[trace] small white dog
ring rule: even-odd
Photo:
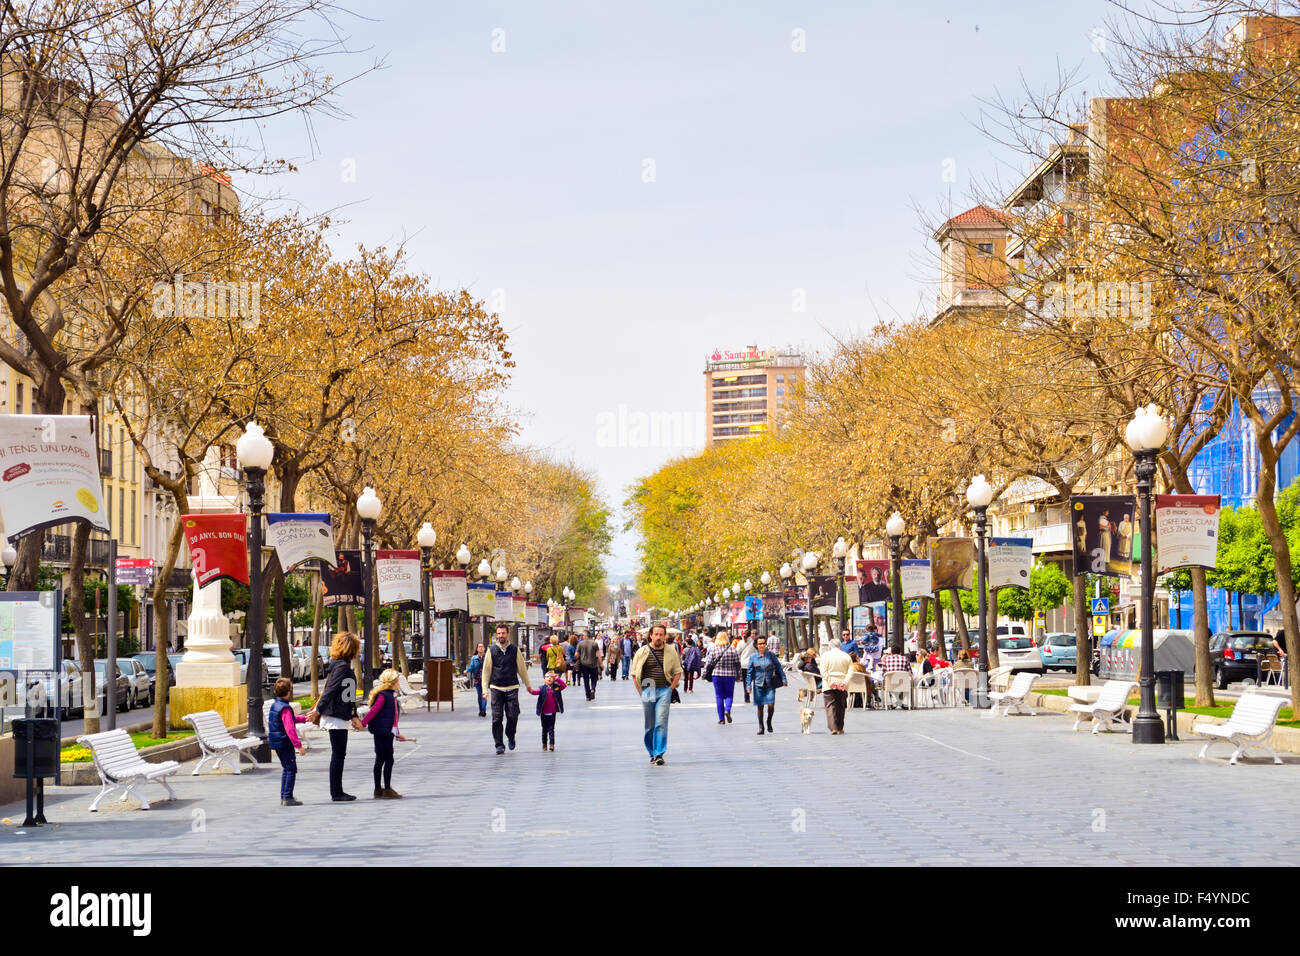
[[[811,728],[814,712],[812,708],[802,708],[800,712],[801,732],[806,735],[811,734]]]

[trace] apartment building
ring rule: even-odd
[[[806,378],[806,364],[801,354],[791,349],[761,349],[753,345],[735,351],[716,349],[707,357],[704,370],[707,447],[716,443],[756,437],[771,427],[778,426],[792,396]]]

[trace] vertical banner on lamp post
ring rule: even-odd
[[[84,523],[104,532],[110,531],[109,515],[102,502],[99,451],[90,416],[0,415],[0,514],[8,541],[15,542],[25,535],[68,522]]]
[[[931,590],[936,591],[955,588],[969,590],[974,588],[975,539],[964,537],[929,538],[931,570]]]
[[[808,586],[793,585],[785,589],[784,601],[788,616],[796,618],[807,618],[809,614]]]
[[[1216,568],[1217,546],[1221,500],[1219,495],[1156,495],[1155,500],[1154,523],[1159,549],[1156,559],[1157,574],[1183,567]]]
[[[574,607],[569,610],[570,623],[575,627],[587,627],[587,610],[584,608]]]
[[[1029,589],[1032,566],[1032,539],[1018,538],[989,538],[986,554],[990,589],[1007,587]]]
[[[355,549],[349,550],[336,550],[334,567],[324,566],[321,570],[321,582],[323,597],[323,606],[330,607],[349,605],[360,605],[364,603],[364,590],[360,551]]]
[[[864,605],[880,603],[890,600],[890,586],[889,581],[890,561],[878,560],[859,560],[858,565],[858,580],[859,602]]]
[[[478,583],[469,583],[467,587],[468,610],[469,616],[491,618],[495,616],[495,586],[489,582],[480,582]]]
[[[494,606],[493,615],[496,622],[512,623],[514,619],[513,597],[509,591],[496,590],[494,594]]]
[[[901,596],[904,600],[927,598],[931,597],[931,567],[929,559],[904,559],[900,562]]]
[[[811,611],[815,615],[836,616],[838,612],[838,578],[834,575],[813,575],[809,577]]]
[[[454,611],[468,611],[466,572],[462,570],[433,569],[430,573],[433,595],[434,606],[437,612],[442,613]]]
[[[1127,577],[1136,571],[1137,566],[1133,559],[1133,545],[1137,532],[1135,497],[1126,495],[1088,495],[1070,497],[1070,519],[1076,574],[1085,571],[1100,575]]]
[[[784,616],[784,594],[780,591],[766,591],[762,596],[764,619],[770,621],[781,621]]]
[[[526,598],[515,596],[513,599],[513,621],[518,624],[527,624],[527,603]]]
[[[332,566],[337,561],[330,514],[326,513],[266,513],[268,544],[275,549],[285,572],[290,572],[308,560],[319,560],[323,564]]]
[[[431,636],[431,657],[437,659],[444,659],[449,657],[448,619],[444,617],[437,617],[432,620],[433,626]]]
[[[551,629],[559,629],[564,627],[566,618],[565,607],[559,604],[552,604],[548,606],[548,624]]]
[[[376,552],[375,568],[378,587],[378,603],[382,605],[391,604],[420,603],[420,555],[418,550],[389,550],[381,549]]]
[[[746,622],[753,621],[759,621],[763,619],[763,598],[759,595],[747,595],[744,600]]]
[[[543,619],[544,613],[541,609],[545,606],[537,602],[528,602],[527,611],[527,624],[530,626],[542,626],[548,622]]]
[[[222,578],[228,578],[244,585],[249,585],[249,564],[246,515],[242,514],[188,514],[183,516],[183,527],[189,549],[194,573],[200,587]]]

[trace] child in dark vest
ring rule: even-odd
[[[394,758],[393,749],[394,739],[405,741],[398,728],[398,707],[394,692],[399,680],[399,672],[391,668],[383,671],[370,697],[370,705],[366,716],[361,719],[361,726],[368,728],[373,737],[375,752],[374,777],[374,797],[378,799],[392,799],[401,798],[401,794],[392,789],[391,780]]]
[[[294,788],[297,770],[295,752],[300,755],[306,752],[296,732],[295,724],[307,722],[308,717],[295,713],[289,700],[293,688],[292,679],[281,676],[274,684],[274,698],[269,712],[267,744],[277,755],[282,765],[281,806],[299,806],[303,803],[294,798]]]
[[[562,693],[567,685],[555,672],[546,672],[542,688],[534,690],[530,688],[530,693],[538,697],[536,712],[540,717],[542,729],[542,751],[555,751],[555,725],[557,714],[564,711]]]

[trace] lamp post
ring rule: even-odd
[[[792,645],[798,644],[796,637],[792,632],[786,595],[794,571],[788,561],[780,566],[778,573],[781,580],[782,590],[783,625],[787,642]]]
[[[363,587],[365,606],[366,633],[363,648],[362,675],[367,684],[376,678],[377,610],[374,605],[373,580],[374,573],[373,538],[375,524],[382,509],[382,503],[371,486],[366,485],[356,503],[356,509],[362,525],[363,549]]]
[[[820,559],[814,551],[804,551],[800,560],[800,565],[807,582],[808,600],[808,625],[809,629],[808,638],[810,648],[812,644],[812,639],[816,634],[816,624],[811,595],[811,574],[816,570]]]
[[[514,599],[518,596],[519,592],[522,588],[522,583],[517,575],[511,578],[509,585],[512,597],[511,607],[512,611],[512,629],[518,643],[520,629],[517,618],[514,613]],[[525,650],[525,658],[528,654]],[[525,641],[525,647],[527,646]]]
[[[455,659],[462,668],[469,659],[468,647],[469,616],[467,607],[463,612],[458,610],[456,614],[457,623],[461,625],[458,629],[456,644]],[[466,585],[468,582],[468,565],[472,559],[472,554],[463,542],[456,552],[456,559],[466,577]]]
[[[1161,744],[1165,742],[1164,726],[1156,710],[1153,635],[1153,577],[1150,518],[1151,497],[1157,454],[1164,444],[1169,426],[1153,403],[1144,408],[1139,408],[1126,428],[1126,441],[1134,455],[1140,513],[1141,555],[1141,625],[1140,700],[1139,711],[1132,721],[1132,742],[1139,744]]]
[[[531,648],[532,640],[534,633],[534,625],[528,624],[529,607],[533,590],[533,585],[530,579],[524,582],[525,601],[526,605],[525,610],[525,622],[526,642]]]
[[[431,553],[436,541],[437,535],[430,522],[426,521],[417,533],[417,543],[421,552],[421,595],[423,626],[423,658],[426,662],[431,658],[430,613],[431,600],[429,595],[430,585]]]
[[[844,538],[839,536],[833,546],[832,553],[835,561],[837,576],[836,612],[838,629],[837,636],[842,636],[845,626],[845,568],[848,545]]]
[[[891,653],[901,654],[903,650],[903,620],[900,567],[900,539],[905,529],[905,522],[900,513],[896,510],[886,522],[886,534],[889,540],[891,559]]]
[[[993,489],[982,475],[976,475],[969,484],[966,496],[975,513],[974,527],[977,539],[978,557],[978,610],[980,626],[980,642],[977,677],[976,708],[987,709],[992,705],[988,695],[988,644],[990,633],[987,610],[987,567],[985,541],[987,508],[993,497]]]
[[[7,587],[12,567],[17,559],[17,551],[10,545],[6,544],[2,552],[0,550],[0,558],[3,562],[5,574],[5,587]]]
[[[248,736],[257,738],[261,743],[252,751],[256,760],[270,762],[270,750],[265,742],[266,732],[262,710],[262,675],[263,671],[262,650],[265,637],[266,616],[262,583],[262,509],[264,504],[265,476],[272,462],[274,451],[273,443],[265,437],[263,428],[251,421],[236,444],[236,454],[247,481],[250,515],[250,526],[248,539],[250,584],[249,658],[246,674],[248,717]]]

